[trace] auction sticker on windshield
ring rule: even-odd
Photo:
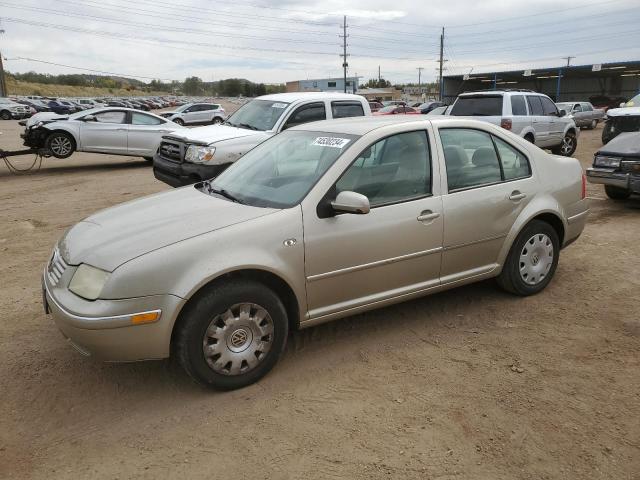
[[[327,137],[317,137],[311,145],[323,146],[342,149],[350,140],[345,138]]]
[[[287,104],[285,103],[273,103],[271,107],[273,108],[282,109],[286,108]]]

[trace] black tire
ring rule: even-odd
[[[212,286],[194,298],[180,315],[174,335],[174,351],[178,360],[186,372],[199,384],[221,390],[237,389],[255,383],[270,371],[282,355],[286,344],[288,332],[288,320],[286,310],[278,296],[270,289],[259,283],[251,281],[230,281]],[[225,355],[233,357],[233,362],[240,361],[240,368],[247,363],[241,359],[240,354],[232,352],[228,342],[233,341],[234,336],[242,327],[220,334],[227,339],[219,342],[206,334],[217,318],[220,323],[219,316],[241,304],[255,304],[266,311],[271,320],[272,330],[270,342],[270,348],[261,359],[258,351],[254,355],[259,359],[257,365],[247,371],[235,374],[216,372],[204,355],[206,341],[208,346],[220,345]],[[253,349],[257,345],[264,345],[265,337],[259,338],[247,328],[244,333],[246,350]],[[212,355],[209,361],[223,363],[223,357]],[[238,363],[234,363],[229,369],[237,367]],[[234,323],[237,318],[231,322],[231,329]],[[221,331],[219,326],[214,331]],[[224,328],[228,328],[223,321]],[[247,341],[247,334],[251,340]]]
[[[577,147],[577,138],[575,132],[570,131],[565,134],[561,144],[552,148],[552,153],[558,155],[570,157],[574,154]]]
[[[4,120],[11,120],[12,118],[11,112],[7,110],[2,110],[0,113],[0,118],[2,118]]]
[[[524,139],[533,144],[535,144],[535,141],[533,136],[534,135],[529,134],[525,135]]]
[[[597,127],[598,121],[594,119],[594,121],[593,119],[588,127],[589,130],[593,130]]]
[[[71,156],[75,150],[76,146],[75,140],[69,133],[58,131],[50,134],[45,141],[45,148],[50,151],[55,158],[63,159]]]
[[[184,126],[185,123],[184,122],[181,118],[176,118],[178,119],[173,120],[173,122],[179,125]]]
[[[143,157],[146,162],[150,164],[153,164],[153,157]]]
[[[625,200],[629,198],[632,192],[626,189],[609,185],[605,185],[605,192],[608,197],[613,200]]]
[[[219,124],[223,123],[223,119],[219,117],[214,117],[214,119],[212,121],[213,124]]]
[[[543,221],[537,220],[533,220],[519,233],[512,245],[504,265],[501,273],[497,279],[499,285],[506,291],[519,296],[527,296],[536,294],[543,290],[550,282],[555,272],[558,263],[560,246],[558,235],[552,226]],[[535,236],[539,239],[544,236],[551,241],[553,252],[553,257],[547,272],[540,271],[539,276],[542,276],[537,283],[531,284],[526,281],[521,273],[523,252],[525,252],[525,248]],[[536,264],[543,266],[543,263],[538,263],[542,260],[540,256]],[[533,250],[527,253],[536,254]]]

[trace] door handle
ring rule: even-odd
[[[516,202],[521,200],[525,198],[526,196],[527,195],[517,190],[513,192],[512,192],[508,198],[509,198],[509,200]]]
[[[421,212],[419,216],[417,217],[417,221],[425,223],[426,222],[430,223],[430,221],[434,220],[439,217],[440,217],[440,213],[434,212],[430,210],[426,210],[422,212]]]

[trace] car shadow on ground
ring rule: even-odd
[[[62,173],[70,173],[93,172],[119,170],[132,170],[146,168],[152,173],[151,164],[143,159],[125,160],[118,162],[97,163],[85,164],[76,164],[54,165],[57,159],[53,158],[43,158],[41,167],[37,168],[39,162],[36,162],[33,169],[23,172],[14,173],[8,170],[6,165],[2,168],[3,162],[0,161],[0,178],[4,177],[25,176],[44,176]],[[33,161],[33,157],[28,160],[22,159],[19,162],[14,159],[9,159],[13,165],[19,169],[24,169],[30,166]]]

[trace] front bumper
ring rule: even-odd
[[[47,130],[40,128],[26,128],[24,132],[20,136],[24,141],[24,145],[31,148],[37,149],[44,148],[46,138],[49,132]]]
[[[640,193],[640,176],[629,173],[620,172],[605,168],[597,168],[593,167],[587,169],[586,174],[589,182],[595,184],[601,184],[608,185],[633,192],[634,193]]]
[[[177,162],[166,159],[156,153],[153,159],[153,167],[154,175],[157,179],[174,187],[178,187],[192,184],[204,180],[215,178],[231,164],[216,165],[196,164],[185,162]]]
[[[84,355],[107,361],[122,362],[165,358],[169,356],[172,329],[176,318],[184,302],[182,298],[172,295],[159,295],[119,300],[98,300],[91,302],[76,296],[65,288],[48,286],[45,272],[43,279],[43,299],[45,311],[51,314],[56,325],[71,346]],[[160,318],[153,323],[133,325],[128,321],[131,315],[140,312],[147,312],[161,310]]]
[[[31,113],[29,112],[20,112],[10,111],[12,119],[23,119],[31,117]]]

